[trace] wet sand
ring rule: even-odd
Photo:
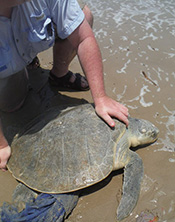
[[[104,66],[104,75],[106,90],[109,96],[124,104],[129,108],[129,112],[132,117],[147,119],[156,125],[160,130],[159,139],[153,144],[147,147],[136,150],[142,159],[144,166],[144,177],[139,200],[136,207],[130,216],[123,221],[126,222],[136,222],[140,213],[148,211],[158,217],[160,222],[171,222],[175,221],[175,191],[174,187],[175,181],[175,100],[174,92],[175,78],[174,63],[175,65],[175,43],[174,14],[175,3],[171,1],[93,1],[89,0],[88,3],[94,15],[94,32],[101,48]],[[77,206],[66,222],[112,222],[116,221],[116,210],[121,197],[122,181],[122,171],[118,171],[113,173],[102,182],[84,191],[84,195],[80,199]],[[8,115],[4,115],[4,120],[8,125],[12,120],[12,125],[6,129],[6,134],[9,134],[10,140],[23,124],[21,117],[27,122],[35,116],[38,112],[42,112],[45,108],[56,104],[81,103],[83,99],[92,102],[90,92],[61,92],[62,96],[56,92],[50,93],[51,102],[37,91],[46,86],[48,70],[52,64],[52,54],[50,49],[49,51],[40,54],[41,65],[44,71],[39,70],[35,71],[38,75],[42,75],[43,80],[38,86],[34,81],[36,76],[33,71],[31,80],[33,87],[31,93],[35,93],[35,97],[32,101],[38,108],[38,102],[42,104],[39,109],[33,109],[34,106],[27,102],[24,108],[15,114],[15,121]],[[12,192],[17,183],[8,172],[0,172],[0,205],[5,201],[11,201]],[[81,70],[76,58],[71,65],[71,70],[77,71]],[[17,119],[19,120],[17,126],[16,123]],[[30,113],[29,116],[24,113]]]

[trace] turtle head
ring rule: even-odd
[[[159,131],[157,127],[150,122],[146,120],[141,119],[129,118],[129,125],[128,130],[129,130],[131,134],[130,143],[131,141],[131,146],[135,147],[135,146],[147,144],[152,143],[158,138],[158,135]]]

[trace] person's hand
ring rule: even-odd
[[[128,120],[128,109],[123,105],[114,100],[107,96],[106,96],[96,99],[95,104],[95,108],[96,112],[110,127],[114,127],[115,126],[115,122],[114,121],[111,117],[114,117],[125,123],[128,128],[129,121]]]
[[[11,150],[10,146],[6,146],[6,147],[0,149],[0,169],[2,169],[2,171],[6,171],[7,170],[6,165],[9,158],[11,154]]]

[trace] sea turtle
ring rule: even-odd
[[[123,194],[117,212],[117,219],[121,220],[129,215],[135,206],[139,196],[141,182],[143,175],[143,166],[141,158],[133,151],[129,149],[130,145],[134,147],[138,145],[148,144],[154,142],[157,138],[159,130],[153,124],[148,121],[134,118],[129,118],[129,127],[127,128],[122,122],[115,120],[116,124],[115,128],[110,128],[101,118],[96,115],[93,105],[89,104],[84,104],[63,111],[58,114],[58,108],[54,108],[38,118],[34,121],[23,135],[19,135],[14,140],[12,144],[12,154],[8,164],[8,168],[15,178],[34,190],[45,193],[65,193],[82,189],[99,182],[105,178],[114,170],[124,168]]]

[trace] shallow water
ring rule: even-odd
[[[142,185],[140,197],[136,207],[130,216],[123,221],[126,222],[135,222],[143,212],[149,211],[162,222],[171,222],[175,221],[175,190],[174,188],[175,180],[175,98],[174,94],[175,74],[175,1],[155,0],[126,0],[86,0],[87,3],[94,15],[94,32],[98,41],[103,56],[105,84],[108,95],[127,106],[132,117],[142,118],[150,120],[159,128],[160,132],[159,138],[156,143],[136,151],[143,159],[145,175]],[[79,203],[66,222],[112,222],[116,221],[116,208],[121,197],[122,181],[122,172],[120,171],[113,174],[101,183],[87,190],[84,196],[80,198]],[[0,186],[0,202],[6,201],[10,201],[13,189],[17,184],[9,174],[0,172],[1,183]],[[40,58],[43,69],[50,69],[52,61],[50,50],[45,53],[41,53]],[[65,93],[69,96],[77,98],[84,98],[92,102],[89,91],[79,93]],[[76,59],[70,67],[76,71],[81,70]],[[65,101],[61,96],[61,101]]]

